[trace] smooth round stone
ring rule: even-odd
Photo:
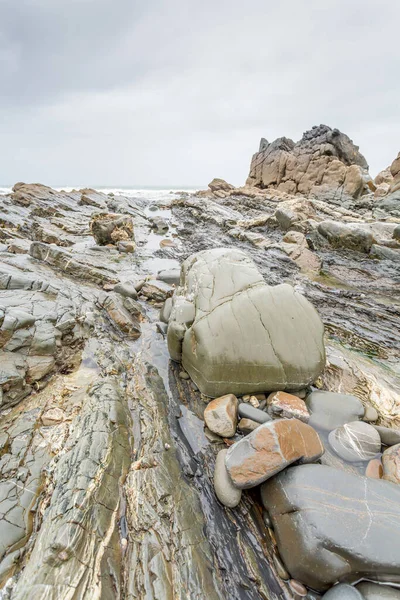
[[[371,460],[368,464],[366,468],[365,475],[370,478],[377,479],[381,479],[383,475],[383,468],[381,460],[378,458],[376,458]]]
[[[377,421],[379,416],[377,411],[374,407],[370,406],[366,406],[364,415],[363,420],[367,422],[373,422]]]
[[[365,600],[400,600],[400,589],[388,586],[389,585],[381,585],[371,582],[363,581],[356,586],[362,595]]]
[[[327,592],[323,596],[323,600],[364,600],[363,595],[354,587],[350,585],[346,584],[338,584],[333,587]]]
[[[292,591],[296,594],[301,597],[305,597],[307,594],[307,589],[303,584],[296,580],[292,579],[291,579],[289,583],[289,586]]]
[[[264,423],[272,420],[270,416],[265,412],[259,409],[255,408],[249,404],[245,403],[239,403],[239,414],[242,418],[246,418],[259,423]]]
[[[232,508],[236,507],[240,503],[242,491],[233,485],[226,468],[225,463],[225,459],[227,451],[225,448],[218,453],[215,464],[214,477],[214,487],[216,495],[220,502],[225,506]]]
[[[371,460],[380,452],[381,446],[381,441],[380,436],[374,427],[362,421],[357,421],[343,425],[331,432],[328,437],[330,445],[336,453],[344,460],[351,462]]]

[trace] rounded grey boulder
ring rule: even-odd
[[[329,434],[329,442],[335,452],[343,459],[351,462],[372,460],[380,451],[381,447],[381,439],[379,434],[374,427],[362,421],[357,421],[343,425],[336,429]]]

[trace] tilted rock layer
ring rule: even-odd
[[[170,355],[176,361],[182,360],[182,364],[201,391],[211,397],[232,393],[237,395],[253,392],[302,389],[316,379],[323,370],[325,363],[322,322],[312,305],[289,285],[268,286],[253,262],[241,251],[220,248],[191,255],[182,265],[181,282],[174,295],[167,336]]]

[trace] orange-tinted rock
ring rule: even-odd
[[[279,391],[270,394],[267,399],[268,411],[273,415],[278,415],[285,418],[296,418],[306,423],[308,422],[310,415],[305,402],[301,399],[289,393]]]
[[[383,475],[383,467],[380,459],[379,458],[375,458],[375,459],[370,460],[366,468],[365,475],[370,478],[379,479],[381,479]]]
[[[230,476],[234,485],[241,489],[251,488],[265,481],[295,461],[312,462],[318,459],[325,451],[317,433],[313,428],[297,419],[278,419],[261,425],[247,436],[233,445],[228,451],[226,458],[226,465]]]
[[[207,406],[204,412],[204,419],[207,426],[212,432],[227,438],[231,437],[235,434],[236,430],[238,415],[238,399],[232,394],[229,394],[212,400]]]

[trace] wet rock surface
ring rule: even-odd
[[[198,252],[219,247],[247,255],[262,287],[288,284],[316,307],[325,327],[326,367],[297,394],[308,403],[309,395],[325,391],[353,396],[356,401],[326,415],[328,422],[346,410],[346,418],[317,429],[326,451],[319,460],[330,465],[289,466],[263,485],[270,485],[303,468],[333,469],[338,477],[354,477],[328,503],[336,509],[335,525],[347,522],[351,540],[340,539],[348,561],[359,569],[375,562],[369,579],[395,581],[380,546],[382,538],[389,549],[398,521],[380,536],[382,513],[399,484],[362,477],[369,462],[347,463],[330,449],[327,433],[345,423],[365,418],[363,408],[373,407],[382,442],[396,444],[400,425],[398,388],[399,328],[398,264],[391,252],[398,252],[398,190],[389,192],[392,180],[376,195],[364,185],[362,191],[348,194],[350,180],[357,188],[358,165],[332,195],[332,181],[341,181],[329,171],[324,185],[304,196],[270,187],[245,186],[239,190],[221,181],[197,195],[179,194],[148,198],[106,194],[93,190],[57,191],[38,184],[17,184],[11,194],[0,196],[0,584],[3,599],[134,598],[278,599],[319,595],[306,588],[307,580],[288,563],[275,515],[262,509],[258,489],[241,491],[234,486],[221,459],[255,429],[264,426],[241,415],[234,438],[225,439],[204,428],[204,411],[210,399],[202,395],[194,378],[180,365],[183,337],[198,316],[193,297],[183,292],[181,302],[174,302],[174,326],[170,320],[174,290],[181,285],[180,268],[185,259]],[[324,220],[360,227],[374,238],[370,253],[330,243],[317,229]],[[99,212],[129,219],[133,226],[135,251],[125,251],[134,240],[112,239],[105,245],[96,244],[90,224]],[[282,388],[269,389],[265,382],[247,399],[239,397],[239,404],[260,412],[272,424],[280,414],[268,414],[267,395]],[[319,547],[313,554],[328,574],[321,590],[341,579],[343,562]],[[324,502],[331,491],[322,476],[311,483]],[[219,297],[231,296],[236,284],[224,276]],[[379,508],[369,499],[370,484],[379,486]],[[308,360],[308,333],[295,337]],[[331,531],[326,531],[327,516],[322,515],[319,525],[329,548]],[[340,157],[337,147],[335,157],[348,169],[353,165],[345,149]],[[166,338],[175,340],[176,363],[170,361]],[[307,518],[297,531],[300,549],[308,530]],[[202,300],[209,302],[212,288],[207,279]],[[369,554],[371,535],[381,556]],[[312,552],[306,546],[298,561],[302,565]],[[356,504],[347,495],[360,492]]]

